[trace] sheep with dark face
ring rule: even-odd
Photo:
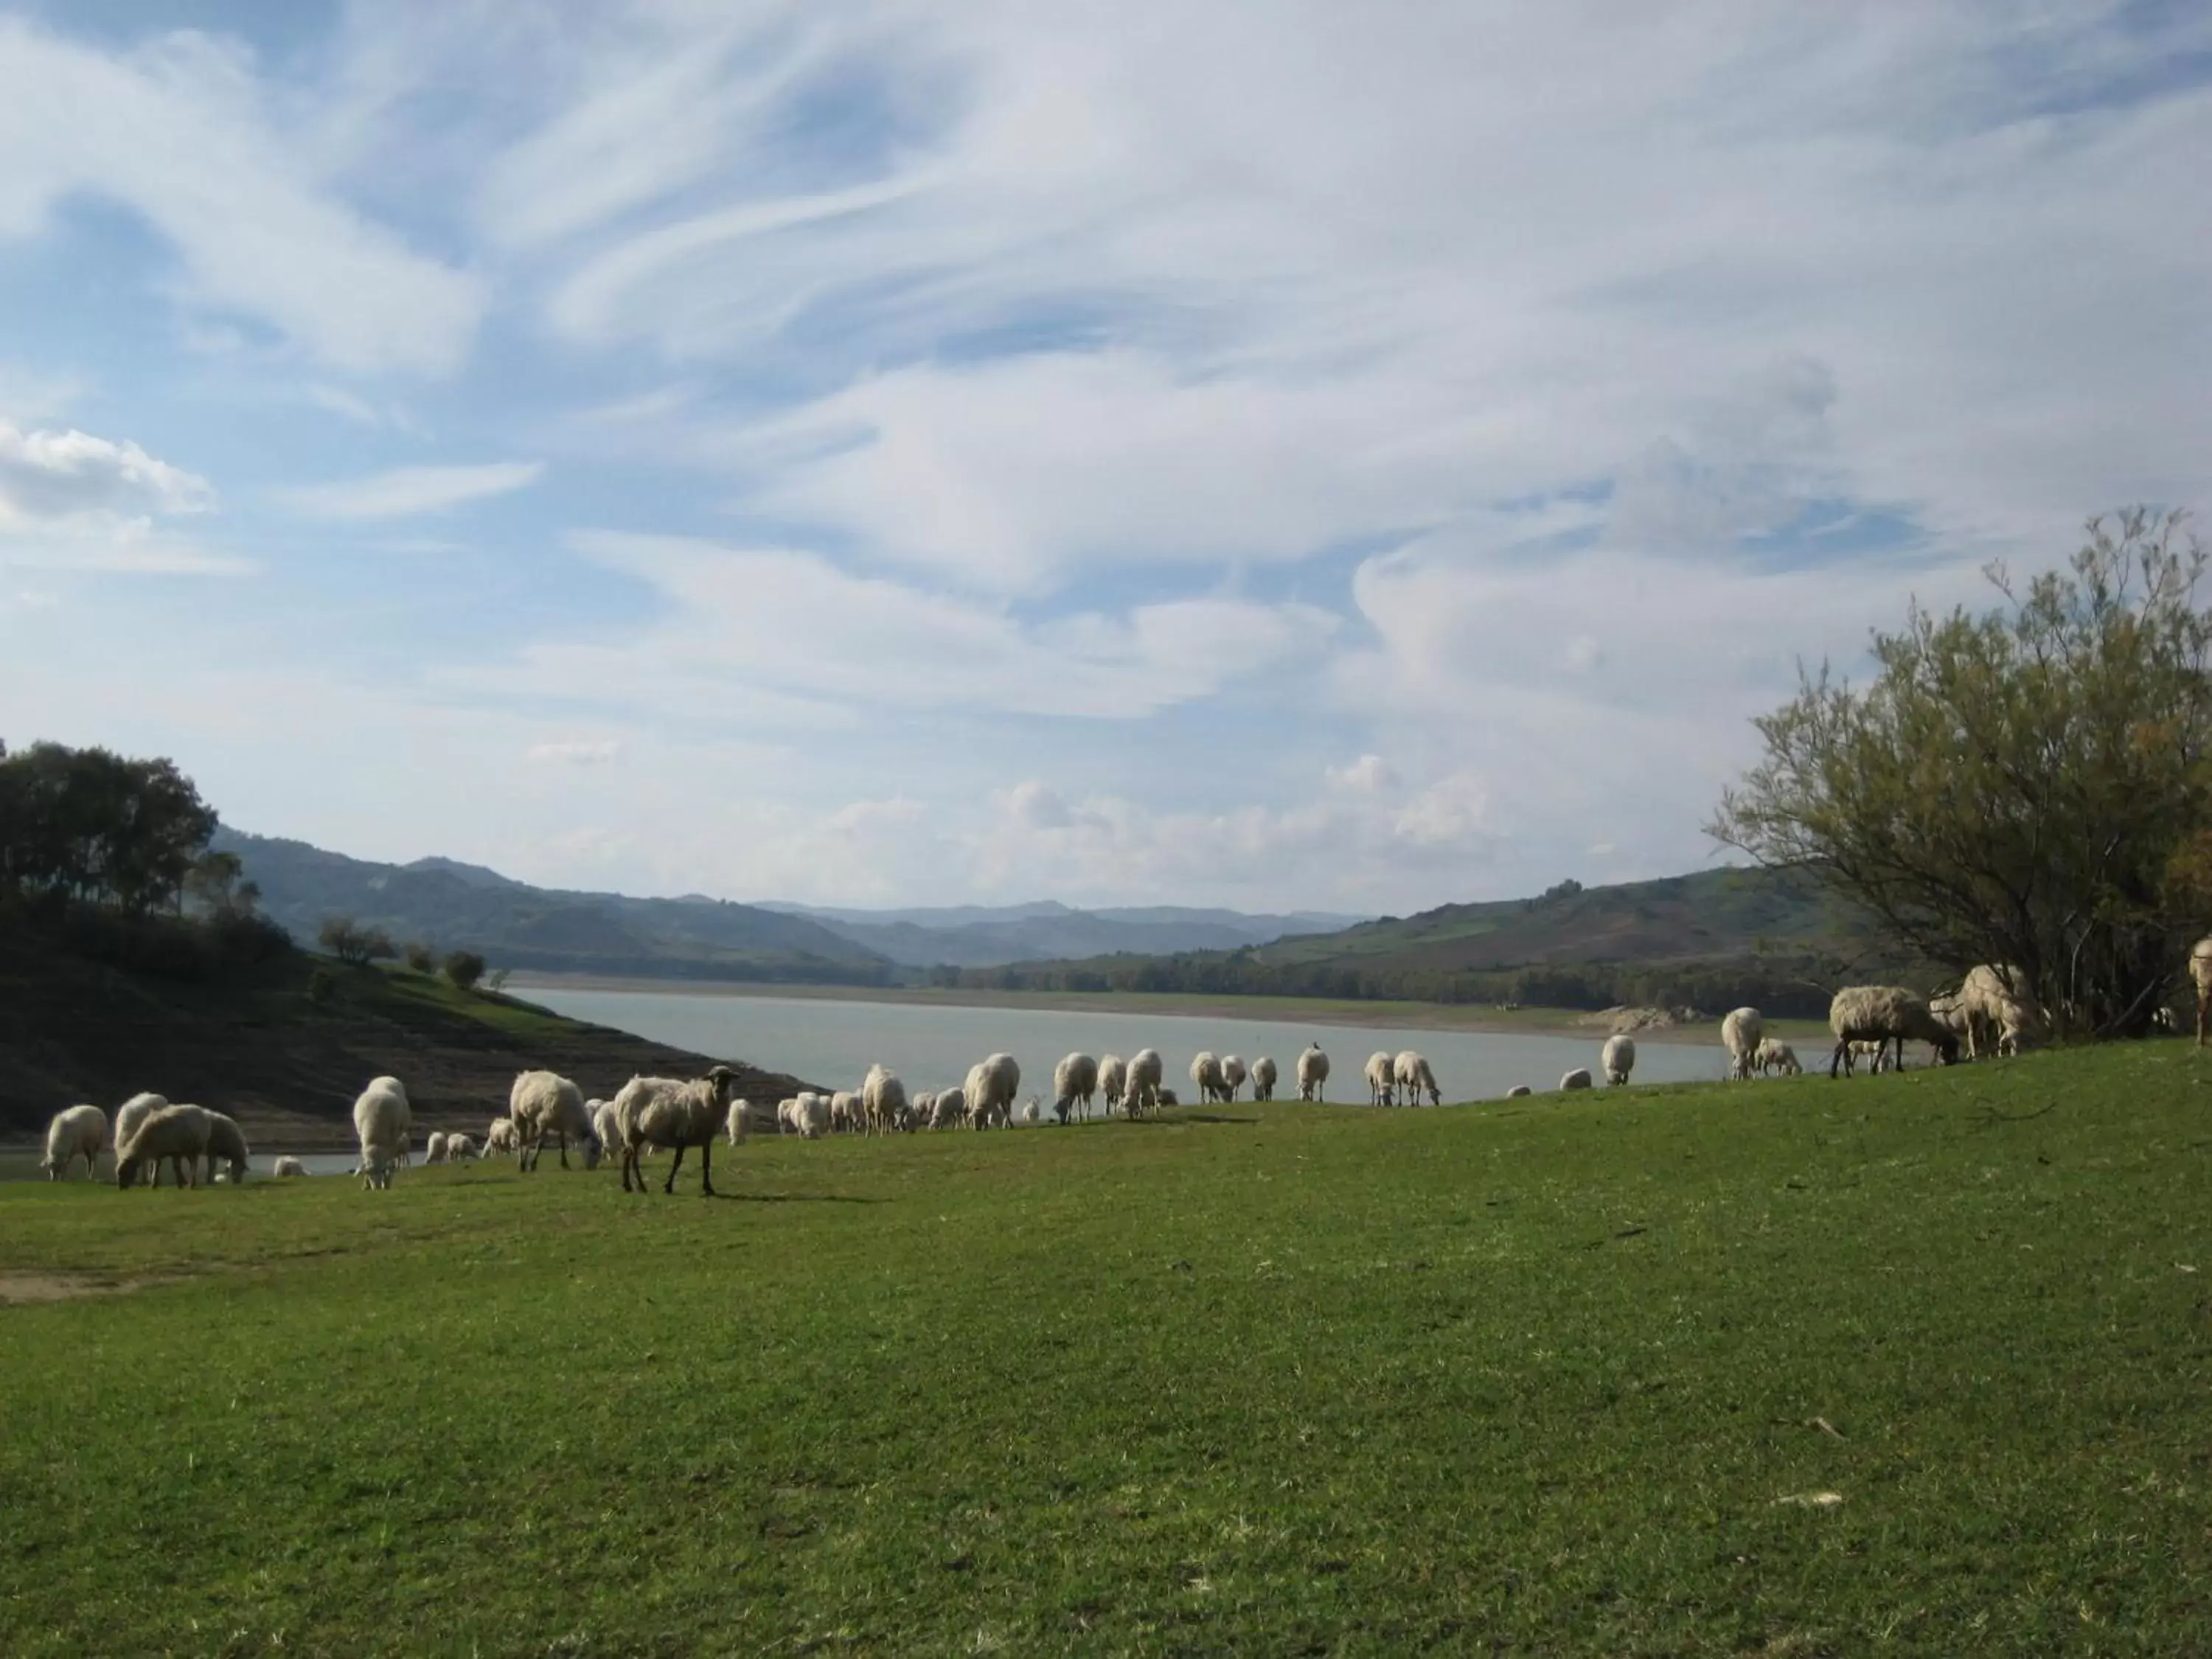
[[[675,1153],[663,1193],[671,1194],[686,1150],[696,1146],[700,1154],[702,1195],[711,1195],[711,1152],[714,1141],[728,1126],[728,1107],[739,1079],[731,1067],[716,1064],[702,1078],[684,1080],[635,1076],[616,1096],[613,1103],[623,1139],[624,1192],[631,1191],[634,1172],[639,1193],[646,1189],[640,1157],[648,1145],[674,1149]]]
[[[1830,1024],[1836,1042],[1832,1054],[1831,1078],[1850,1073],[1855,1042],[1871,1042],[1876,1045],[1877,1066],[1882,1048],[1894,1043],[1900,1060],[1905,1041],[1926,1041],[1936,1051],[1940,1063],[1949,1065],[1959,1058],[1959,1040],[1954,1031],[1932,1012],[1926,1000],[1903,987],[1862,986],[1840,990],[1832,1000]]]

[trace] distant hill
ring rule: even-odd
[[[1079,909],[1048,900],[1005,907],[956,907],[869,911],[768,903],[760,908],[810,919],[855,944],[907,967],[988,967],[1018,962],[1124,953],[1158,954],[1259,945],[1289,936],[1335,932],[1362,920],[1356,916],[1314,912],[1255,915],[1226,909],[1158,907]]]
[[[441,951],[464,947],[482,952],[495,965],[541,971],[866,985],[889,982],[896,975],[890,959],[805,916],[702,898],[657,899],[534,888],[483,868],[436,857],[398,866],[356,860],[295,841],[260,837],[223,828],[211,844],[241,859],[246,878],[259,884],[262,910],[303,944],[313,945],[325,920],[339,914],[386,931],[399,942],[420,939]]]

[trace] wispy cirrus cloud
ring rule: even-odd
[[[544,463],[532,461],[398,468],[354,479],[281,488],[270,493],[284,509],[302,517],[329,521],[369,521],[436,514],[528,488],[543,477]]]

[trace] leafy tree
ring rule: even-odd
[[[422,975],[429,975],[436,969],[437,959],[433,948],[428,943],[422,941],[410,941],[404,948],[404,957],[410,969]]]
[[[464,990],[471,989],[483,978],[486,969],[485,957],[473,951],[458,950],[447,954],[443,965],[445,975],[455,986]]]
[[[2148,1029],[2212,901],[2212,621],[2196,599],[2206,558],[2178,513],[2138,509],[2095,520],[2069,567],[2020,586],[2000,564],[1987,572],[2005,602],[1984,614],[1936,617],[1912,605],[1903,631],[1875,636],[1875,678],[1863,690],[1832,679],[1825,665],[1787,705],[1757,721],[1766,755],[1723,799],[1707,832],[1767,865],[1807,867],[1842,891],[1920,955],[1959,971],[1984,962],[2014,967],[2066,1036],[2136,1033]]]
[[[505,966],[492,971],[484,982],[488,989],[495,994],[502,993],[510,975],[512,970]]]
[[[216,815],[201,799],[195,786],[168,759],[129,760],[100,748],[78,750],[41,742],[18,754],[0,757],[0,879],[8,888],[113,905],[131,918],[181,902],[184,887],[216,826]]]
[[[380,929],[362,927],[350,916],[339,915],[327,918],[320,927],[318,939],[323,948],[348,965],[363,967],[376,960],[392,960],[398,952],[388,935]]]

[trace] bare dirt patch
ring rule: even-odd
[[[153,1276],[125,1276],[0,1270],[0,1305],[58,1302],[89,1297],[128,1293],[170,1281],[167,1278]]]

